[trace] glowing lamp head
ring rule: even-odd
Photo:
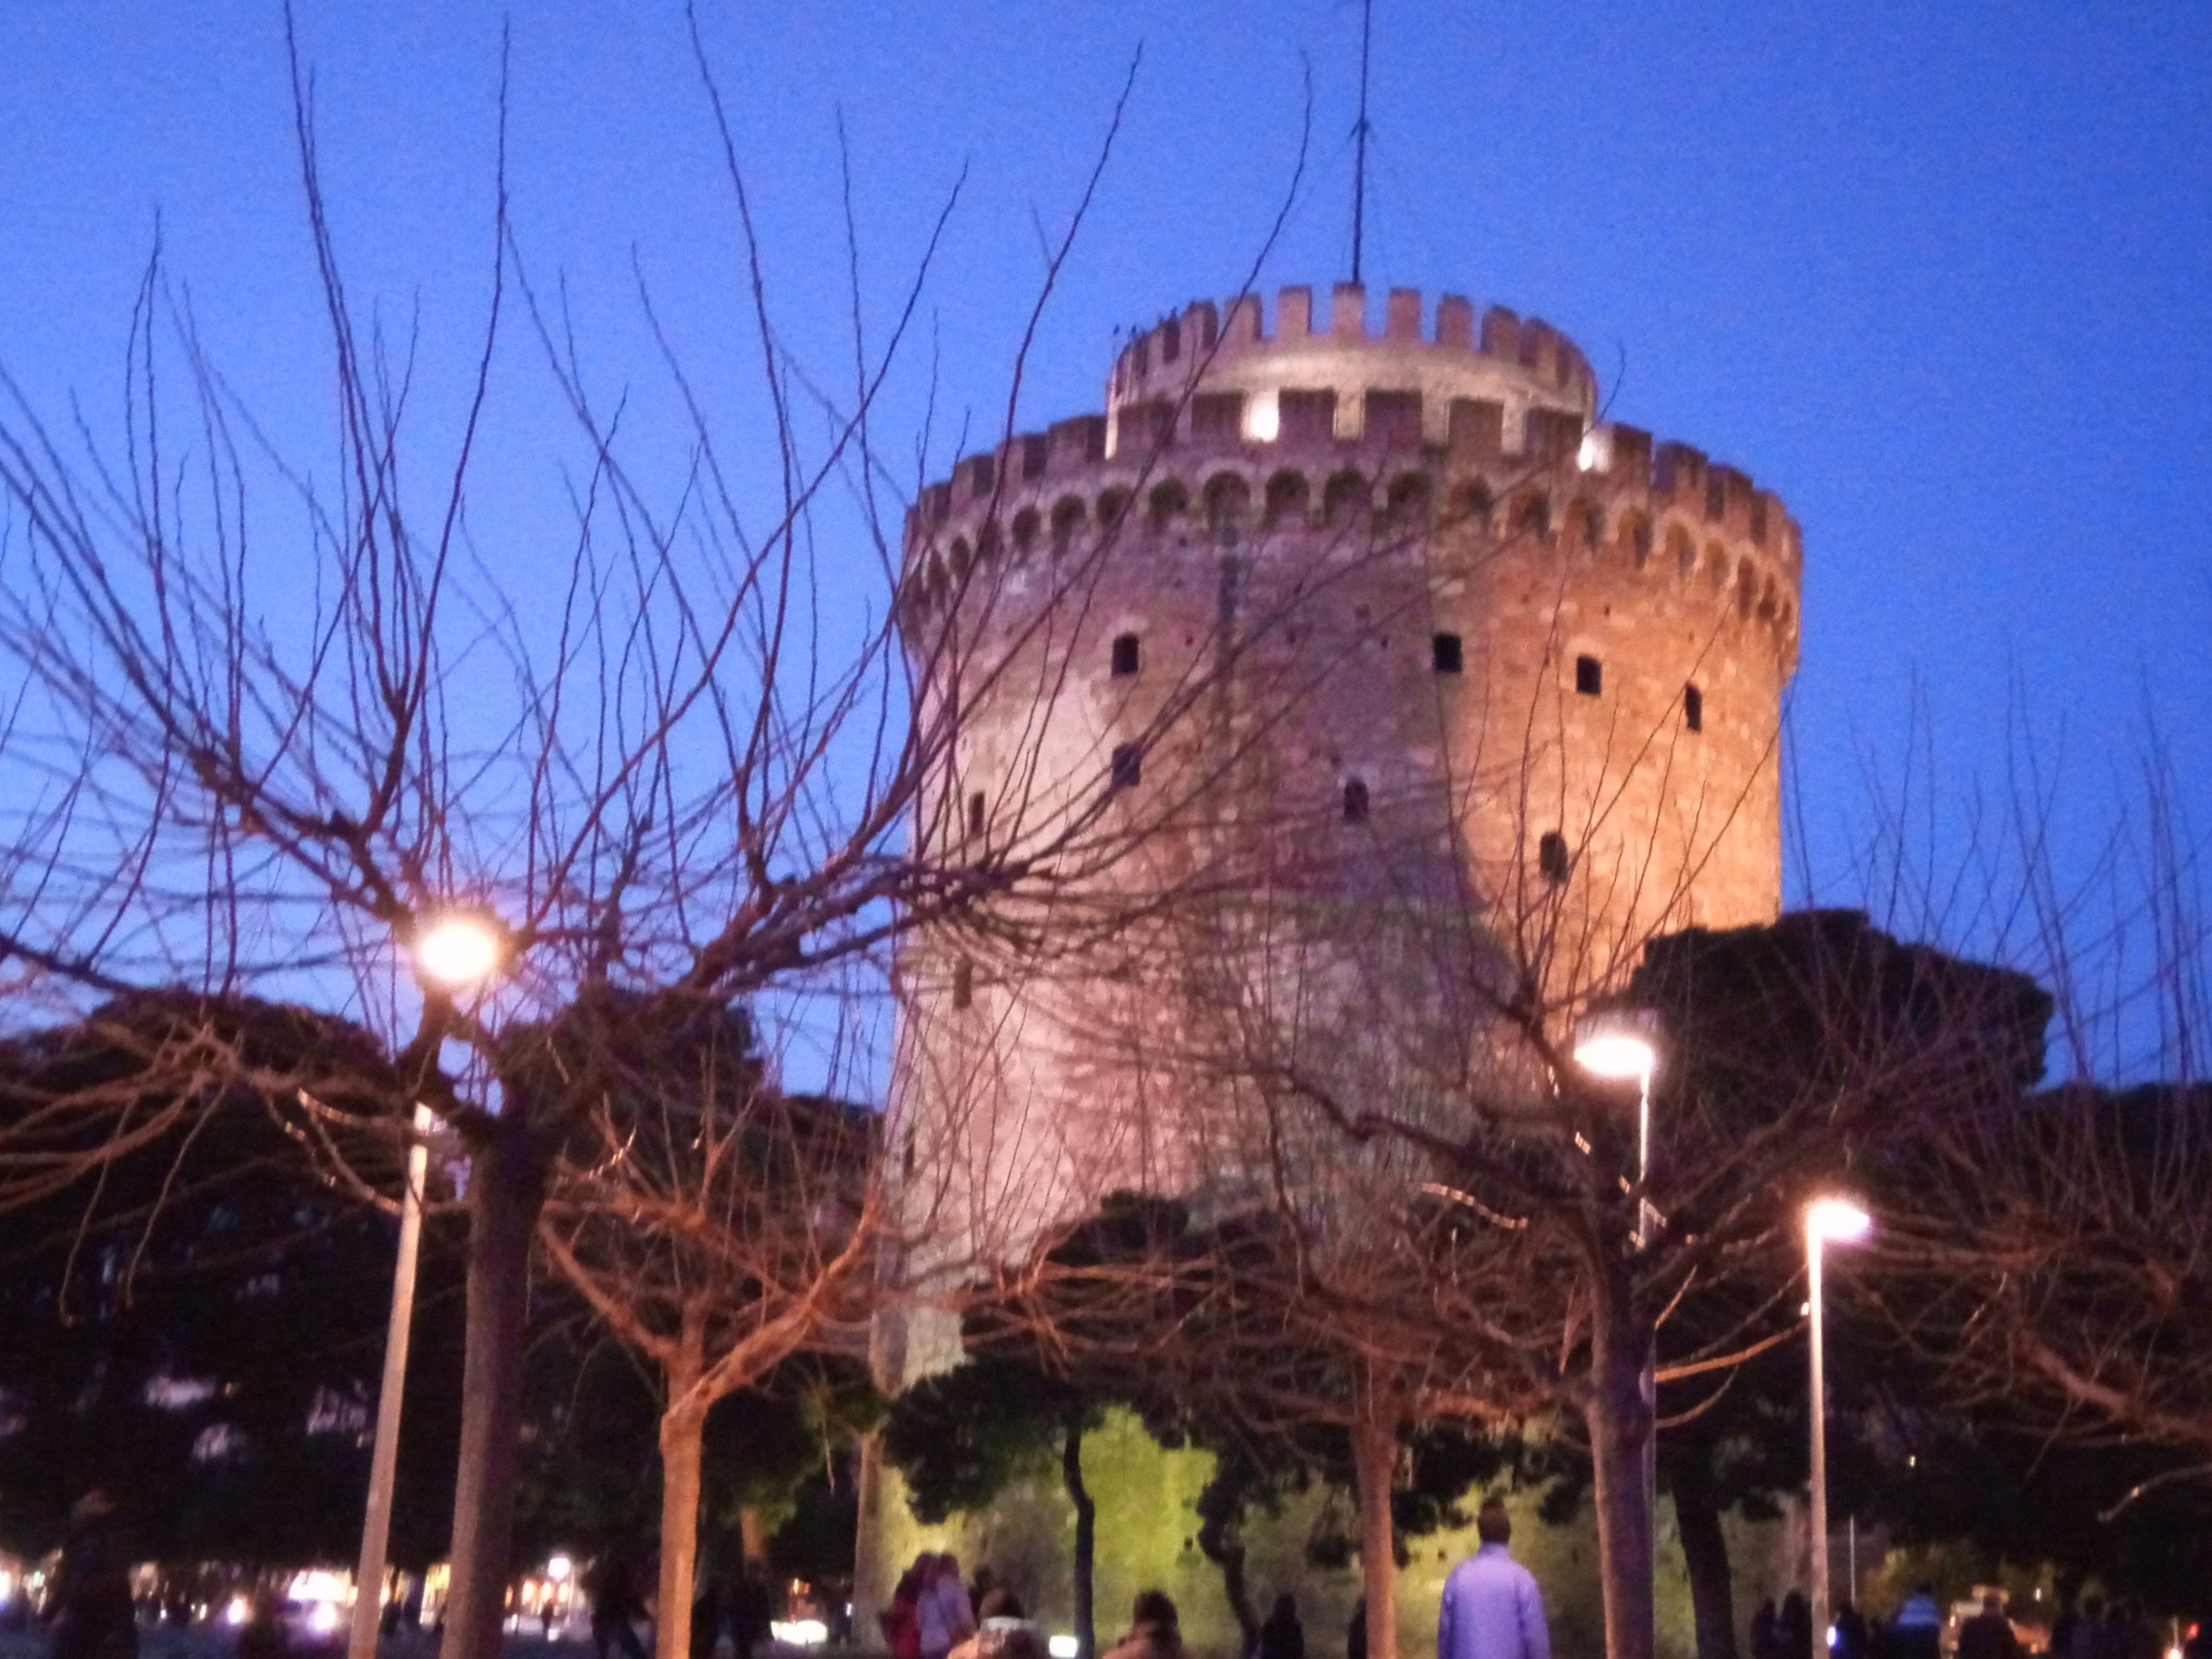
[[[1657,1070],[1658,1052],[1656,1016],[1648,1011],[1618,1009],[1590,1013],[1578,1025],[1573,1054],[1577,1065],[1588,1075],[1608,1081],[1646,1080]]]
[[[573,1559],[564,1554],[555,1554],[547,1561],[546,1576],[556,1584],[563,1583],[568,1580],[573,1569]]]
[[[1808,1206],[1805,1214],[1806,1230],[1809,1240],[1825,1243],[1850,1243],[1862,1241],[1872,1230],[1872,1217],[1864,1208],[1847,1198],[1831,1196],[1816,1198]]]
[[[458,989],[479,984],[496,972],[504,954],[505,942],[502,931],[493,918],[480,912],[454,911],[426,918],[416,931],[412,948],[412,960],[420,976],[442,988]]]

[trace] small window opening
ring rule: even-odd
[[[968,801],[967,823],[968,836],[972,838],[980,838],[985,834],[987,821],[987,805],[985,794],[980,791],[970,793]]]
[[[1461,636],[1453,632],[1437,632],[1432,638],[1432,666],[1434,673],[1457,675],[1463,671],[1463,654]]]
[[[1349,823],[1362,823],[1367,822],[1370,813],[1370,792],[1368,785],[1360,779],[1351,779],[1344,783],[1342,792],[1342,810],[1344,821]]]
[[[1597,696],[1602,695],[1603,672],[1601,661],[1594,656],[1585,654],[1577,657],[1575,665],[1575,688],[1578,695]]]
[[[1684,690],[1683,701],[1684,720],[1687,728],[1693,732],[1701,732],[1703,710],[1701,690],[1696,684],[1687,684]]]
[[[1134,632],[1119,634],[1113,639],[1111,648],[1111,674],[1116,677],[1134,677],[1139,672],[1141,659],[1141,647],[1139,636]]]
[[[966,1010],[972,1005],[974,994],[974,974],[972,962],[963,958],[955,963],[951,990],[952,1007],[956,1010]]]
[[[1564,836],[1557,831],[1547,831],[1541,836],[1539,845],[1539,868],[1543,878],[1554,884],[1564,884],[1568,879],[1569,860],[1567,845]]]
[[[1141,781],[1141,750],[1140,746],[1132,744],[1116,747],[1112,752],[1110,765],[1110,780],[1113,786],[1118,788],[1134,787]]]

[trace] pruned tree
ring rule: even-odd
[[[833,1087],[868,1072],[862,1008],[901,936],[1116,857],[1129,833],[1089,796],[1040,802],[1017,838],[963,838],[928,830],[961,809],[945,782],[961,714],[940,690],[986,683],[1014,652],[999,631],[902,632],[898,474],[880,448],[883,387],[904,353],[952,203],[886,307],[847,240],[855,323],[849,385],[830,391],[785,348],[716,71],[693,33],[703,106],[722,150],[738,241],[727,355],[753,378],[755,405],[727,419],[703,397],[646,293],[676,435],[638,436],[622,396],[533,271],[499,170],[489,180],[481,334],[468,361],[416,365],[348,287],[301,53],[291,51],[305,223],[329,327],[332,440],[322,450],[258,423],[156,256],[130,324],[124,415],[112,429],[49,418],[36,391],[0,372],[0,537],[11,561],[0,645],[27,695],[10,703],[10,766],[47,787],[1,854],[0,951],[63,1000],[173,986],[195,995],[253,992],[358,1014],[382,1039],[393,1085],[379,1103],[321,1096],[333,1147],[379,1136],[389,1167],[413,1103],[434,1107],[467,1166],[468,1334],[446,1653],[480,1659],[495,1645],[507,1569],[529,1274],[548,1200],[563,1194],[551,1230],[585,1282],[623,1251],[582,1214],[601,1201],[641,1218],[656,1180],[644,1142],[608,1142],[639,1103],[671,1098],[663,1056],[639,1052],[638,1033],[695,1031],[747,1008],[772,1060],[819,1039]],[[569,544],[550,572],[538,531],[522,546],[483,507],[478,477],[508,395],[564,410],[571,438],[542,477],[573,514]],[[456,910],[496,927],[500,964],[484,983],[418,982],[410,953]],[[816,1302],[834,1300],[874,1249],[864,1185],[853,1225],[815,1236]],[[1093,171],[1039,289],[1048,301],[1098,175]],[[94,1137],[43,1179],[94,1174],[108,1155]],[[761,1090],[759,1109],[827,1125],[836,1114]],[[458,398],[449,428],[418,413],[429,378]],[[1080,605],[1090,567],[1071,560],[1052,579]],[[766,482],[742,460],[757,430],[769,434]],[[1005,571],[980,563],[957,580],[982,595]],[[734,1162],[757,1150],[759,1115],[728,1142]],[[901,1213],[909,1240],[931,1218]]]
[[[707,1422],[715,1404],[757,1386],[793,1355],[813,1351],[861,1353],[887,1279],[883,1266],[896,1247],[879,1179],[876,1121],[864,1107],[781,1094],[767,1079],[744,1015],[709,1005],[689,1023],[656,1027],[654,1007],[639,998],[628,1040],[645,1052],[627,1089],[596,1101],[569,1141],[537,1228],[551,1266],[613,1334],[658,1371],[664,1396],[658,1432],[662,1484],[658,1641],[667,1652],[689,1653]]]

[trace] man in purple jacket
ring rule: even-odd
[[[1478,1551],[1452,1570],[1443,1590],[1438,1635],[1438,1659],[1551,1659],[1548,1635],[1540,1594],[1533,1574],[1512,1560],[1508,1548],[1512,1527],[1503,1501],[1494,1496],[1484,1502],[1478,1517]]]

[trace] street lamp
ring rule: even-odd
[[[506,950],[504,931],[494,918],[479,910],[458,908],[430,915],[417,923],[411,940],[410,957],[418,978],[440,989],[454,990],[473,987],[488,979],[498,968]]]
[[[1649,1245],[1650,1208],[1644,1190],[1648,1179],[1649,1155],[1650,1085],[1658,1062],[1657,1019],[1650,1010],[1613,1008],[1592,1011],[1578,1023],[1573,1052],[1574,1061],[1589,1075],[1605,1081],[1637,1081],[1639,1090],[1637,1141],[1638,1208],[1635,1241],[1639,1250]]]
[[[1827,1534],[1823,1319],[1823,1258],[1826,1245],[1853,1243],[1864,1239],[1872,1229],[1872,1217],[1866,1210],[1846,1198],[1827,1196],[1815,1199],[1805,1210],[1805,1228],[1809,1296],[1809,1348],[1810,1473],[1808,1526],[1813,1539],[1811,1613],[1816,1654],[1825,1654],[1829,1620],[1830,1595]]]
[[[1578,1022],[1573,1054],[1578,1065],[1593,1077],[1610,1082],[1637,1081],[1639,1090],[1637,1131],[1637,1206],[1634,1240],[1639,1253],[1649,1247],[1652,1211],[1648,1195],[1651,1081],[1658,1063],[1657,1015],[1651,1010],[1624,1007],[1593,1008]],[[1646,1527],[1657,1570],[1656,1340],[1646,1347],[1638,1389],[1647,1415],[1647,1432],[1642,1459]]]
[[[396,1471],[396,1460],[419,1255],[423,1200],[427,1175],[429,1136],[436,1122],[429,1107],[419,1103],[414,1109],[385,1357],[372,1445],[372,1463],[348,1643],[348,1659],[376,1659]],[[431,917],[414,930],[410,954],[417,977],[446,992],[480,983],[495,971],[505,952],[505,935],[494,918],[483,912],[457,909]]]

